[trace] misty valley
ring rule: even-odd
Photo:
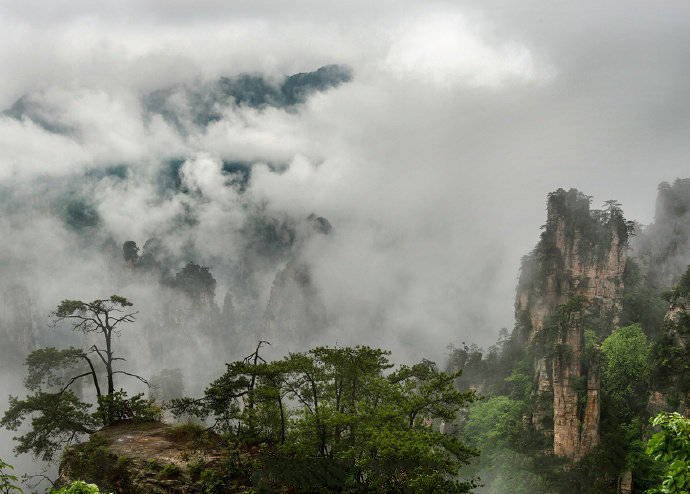
[[[323,217],[271,217],[259,207],[246,217],[241,231],[247,246],[219,306],[213,269],[188,260],[156,237],[141,246],[129,239],[118,249],[106,238],[100,248],[104,276],[119,293],[95,300],[62,299],[43,326],[29,287],[16,283],[4,290],[2,363],[5,374],[21,375],[25,389],[10,396],[0,424],[14,433],[14,453],[30,456],[48,472],[58,464],[57,477],[50,480],[54,492],[596,492],[629,493],[671,487],[683,493],[685,478],[677,464],[687,458],[690,402],[690,359],[688,353],[690,277],[690,179],[660,184],[654,222],[645,227],[625,218],[620,204],[612,200],[593,210],[590,197],[575,189],[554,191],[547,196],[546,224],[534,249],[523,257],[515,300],[515,326],[485,351],[475,344],[450,345],[445,360],[399,363],[388,349],[362,345],[311,345],[329,326],[328,308],[320,298],[303,251],[310,237],[335,235],[338,227]],[[275,271],[265,308],[257,307],[260,274]],[[9,458],[3,462],[3,490],[20,492]],[[36,489],[47,475],[27,472],[25,480]],[[78,235],[92,226],[74,225]]]
[[[0,3],[0,331],[0,494],[453,494],[690,494],[690,106],[687,95],[690,84],[690,2],[565,2],[481,0],[370,2],[159,0],[6,0]]]

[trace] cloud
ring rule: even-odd
[[[657,183],[687,173],[689,107],[686,102],[690,48],[686,7],[605,6],[592,2],[565,4],[485,2],[339,2],[208,2],[179,2],[4,2],[0,24],[5,41],[0,48],[0,108],[16,110],[0,117],[0,285],[20,281],[36,290],[37,324],[45,330],[45,314],[61,297],[103,297],[114,290],[132,292],[144,307],[154,307],[149,285],[132,282],[107,264],[119,261],[122,241],[161,238],[176,264],[192,260],[210,266],[218,282],[218,303],[232,289],[239,312],[256,314],[246,332],[254,334],[276,274],[295,255],[310,266],[313,281],[329,313],[330,326],[314,337],[314,343],[368,343],[394,348],[396,359],[443,358],[446,343],[466,340],[491,345],[500,327],[512,325],[513,297],[520,257],[533,247],[544,219],[544,196],[559,186],[576,186],[600,201],[617,197],[629,217],[650,222]],[[352,80],[286,104],[239,105],[215,100],[213,90],[223,76],[232,81],[260,79],[275,90],[290,74],[309,73],[332,63],[352,68]],[[291,238],[311,212],[326,217],[333,226],[332,234]],[[162,91],[172,119],[146,105],[154,92]],[[195,97],[214,111],[204,126],[194,122]]]
[[[391,46],[384,66],[399,76],[414,78],[442,86],[462,84],[478,87],[495,87],[510,83],[546,82],[552,75],[552,69],[542,63],[537,62],[531,50],[526,46],[516,41],[490,41],[476,25],[471,24],[463,15],[452,13],[437,13],[430,15],[424,15],[406,22],[394,32]]]

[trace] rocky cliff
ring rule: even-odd
[[[668,289],[675,285],[690,263],[690,179],[677,179],[671,184],[664,182],[659,185],[656,203],[654,222],[644,229],[633,244],[634,256],[639,264],[649,286],[655,288]]]
[[[271,287],[270,296],[263,317],[262,331],[260,337],[267,340],[288,343],[290,348],[297,349],[309,346],[312,339],[326,328],[328,324],[327,311],[312,278],[310,265],[300,257],[300,249],[295,249],[295,253],[287,262],[284,268],[278,271]],[[332,228],[330,222],[325,218],[311,214],[307,219],[305,226],[298,237],[298,242],[304,242],[313,235],[330,235]]]
[[[524,258],[516,298],[517,335],[530,349],[533,355],[535,380],[531,421],[533,428],[553,438],[553,452],[557,455],[577,460],[598,443],[600,409],[598,359],[596,348],[586,342],[586,329],[602,336],[608,335],[619,321],[622,305],[628,236],[631,225],[624,219],[618,203],[608,201],[603,210],[590,210],[591,198],[574,189],[567,191],[560,189],[547,196],[547,220],[540,240],[535,249]]]

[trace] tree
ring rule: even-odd
[[[107,299],[99,299],[89,302],[74,300],[63,300],[53,314],[53,325],[68,321],[74,331],[94,335],[99,341],[87,349],[71,348],[66,349],[46,348],[35,350],[25,359],[28,369],[25,384],[29,394],[22,399],[10,395],[9,406],[0,423],[10,430],[17,431],[25,421],[30,420],[32,429],[15,439],[18,443],[15,449],[18,453],[31,453],[49,461],[58,450],[85,435],[119,420],[145,420],[157,418],[158,413],[150,401],[144,400],[137,394],[128,400],[124,391],[115,391],[115,375],[124,375],[136,378],[147,385],[147,379],[116,367],[114,363],[126,360],[115,353],[114,338],[120,334],[123,324],[133,322],[136,312],[129,309],[134,305],[122,296],[114,295]],[[92,385],[97,407],[95,413],[90,411],[92,404],[81,400],[71,388],[83,380]],[[100,385],[105,374],[106,388]]]
[[[114,369],[114,362],[126,359],[115,355],[113,347],[113,336],[119,334],[119,324],[124,323],[133,323],[137,312],[127,309],[134,305],[125,298],[117,295],[113,295],[108,299],[98,299],[91,302],[85,302],[77,300],[63,300],[54,313],[54,323],[68,321],[71,325],[73,330],[85,334],[94,333],[102,338],[104,347],[99,348],[98,344],[92,345],[89,350],[97,355],[105,366],[107,385],[107,396],[113,395],[114,391],[114,374],[122,374],[137,378],[145,384],[148,384],[146,380],[139,376],[125,371]],[[90,371],[74,378],[75,379],[89,376],[93,377],[95,389],[100,399],[101,393],[97,375],[92,365]]]
[[[659,485],[647,492],[651,494],[678,494],[687,493],[690,489],[690,419],[684,417],[675,411],[674,413],[661,413],[651,420],[652,425],[662,429],[652,436],[647,443],[646,453],[656,461],[662,463],[664,471]]]
[[[473,404],[469,409],[469,413],[463,428],[464,436],[472,443],[477,446],[486,445],[493,447],[501,447],[511,443],[523,432],[522,416],[524,415],[525,403],[505,396],[496,396]]]
[[[602,374],[602,390],[605,398],[609,403],[609,408],[616,410],[621,414],[626,412],[627,419],[637,415],[646,404],[647,390],[651,373],[650,348],[647,338],[639,324],[635,324],[617,329],[601,343],[601,351],[603,359]]]
[[[319,347],[303,353],[291,354],[280,361],[267,362],[260,356],[261,342],[255,352],[243,360],[228,364],[226,373],[208,386],[202,398],[177,400],[173,406],[177,414],[189,413],[214,419],[213,429],[243,443],[250,442],[261,444],[266,448],[258,470],[261,486],[269,490],[291,485],[308,486],[315,491],[327,488],[338,490],[389,492],[467,492],[472,484],[458,479],[458,471],[476,452],[451,435],[440,433],[439,422],[454,420],[459,410],[474,399],[474,392],[458,392],[453,384],[459,373],[441,373],[432,362],[426,361],[392,370],[388,352],[364,346],[345,348]]]
[[[4,462],[0,457],[0,494],[10,494],[17,493],[21,494],[23,491],[16,485],[17,477],[11,473],[14,467]]]

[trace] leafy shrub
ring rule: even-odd
[[[169,463],[164,466],[159,473],[160,478],[175,478],[179,477],[182,473],[181,468],[177,465],[173,463]]]
[[[97,485],[93,484],[89,484],[85,482],[81,481],[76,481],[71,484],[58,490],[54,490],[52,494],[100,494],[100,491]]]
[[[128,399],[126,392],[122,390],[109,395],[105,395],[99,398],[98,408],[100,413],[109,419],[106,423],[115,423],[127,421],[136,423],[157,422],[162,419],[162,409],[156,405],[153,400],[144,398],[142,393],[133,396]]]
[[[652,425],[662,429],[652,436],[647,443],[646,453],[656,461],[662,464],[665,469],[659,485],[647,492],[651,494],[676,494],[687,493],[690,489],[690,419],[684,417],[678,413],[661,413],[651,420]]]
[[[225,492],[226,482],[225,476],[216,469],[208,468],[203,470],[200,477],[200,482],[203,494],[220,494]]]

